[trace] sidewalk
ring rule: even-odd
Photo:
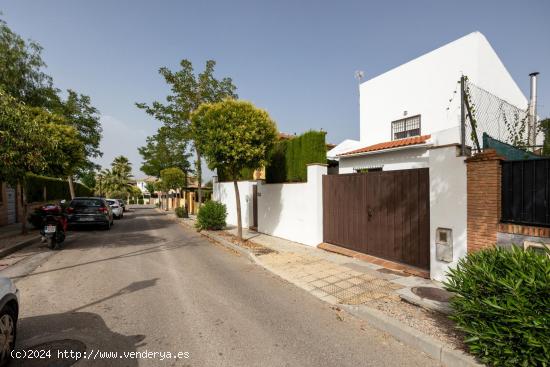
[[[0,259],[27,246],[34,243],[40,239],[39,231],[29,226],[27,235],[21,235],[21,223],[16,223],[4,226],[0,226]]]
[[[403,294],[410,295],[413,287],[441,288],[441,285],[430,280],[383,268],[378,265],[267,235],[243,229],[244,244],[240,244],[236,239],[236,227],[221,231],[201,231],[203,235],[231,248],[287,281],[307,291],[311,294],[332,305],[337,312],[343,309],[368,321],[376,327],[389,333],[403,342],[418,348],[448,366],[471,366],[478,365],[471,356],[465,355],[462,335],[454,329],[453,324],[445,314],[416,306],[402,300]],[[186,226],[194,227],[194,219],[178,219],[171,213],[166,213]]]

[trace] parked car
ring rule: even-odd
[[[120,206],[122,207],[124,213],[125,212],[127,211],[126,206],[124,200],[120,199],[114,199],[118,201]]]
[[[3,343],[0,343],[0,366],[6,366],[9,362],[11,358],[11,354],[15,346],[17,331],[17,325],[19,310],[19,291],[11,279],[3,277],[0,277],[0,339]]]
[[[77,197],[71,201],[67,209],[68,222],[70,226],[83,225],[99,225],[109,230],[113,223],[113,213],[109,205],[105,199],[97,197]]]
[[[123,216],[123,208],[120,204],[118,199],[106,199],[106,200],[110,207],[113,213],[114,218],[117,219],[121,219]]]

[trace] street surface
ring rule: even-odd
[[[79,230],[70,235],[63,250],[52,253],[40,245],[26,251],[28,257],[0,272],[14,277],[21,292],[21,307],[17,347],[21,352],[31,347],[35,350],[51,350],[55,360],[15,360],[13,366],[69,366],[74,360],[61,358],[59,351],[87,353],[76,366],[384,366],[436,366],[436,362],[425,355],[404,345],[387,335],[321,301],[225,248],[210,242],[192,230],[184,227],[152,208],[140,208],[129,212],[109,230]]]

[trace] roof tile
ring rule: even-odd
[[[407,146],[420,144],[425,143],[429,138],[430,140],[431,135],[421,135],[423,136],[418,136],[396,140],[380,143],[358,149],[348,152],[340,154],[338,155],[341,156],[350,155],[354,154],[370,152],[388,149]]]

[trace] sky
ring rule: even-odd
[[[358,86],[353,72],[362,70],[368,79],[474,31],[480,31],[485,35],[524,94],[529,97],[529,72],[539,71],[539,116],[550,116],[550,1],[470,0],[363,1],[232,0],[209,1],[143,0],[0,0],[2,17],[14,31],[41,44],[48,74],[52,76],[57,87],[64,90],[69,88],[90,96],[94,105],[100,110],[103,129],[102,149],[105,155],[97,161],[106,168],[115,156],[125,154],[133,164],[135,177],[145,176],[139,170],[141,159],[136,147],[144,145],[146,137],[155,133],[160,124],[135,107],[135,103],[164,99],[169,90],[157,70],[163,65],[176,70],[181,59],[190,59],[199,72],[207,59],[217,60],[216,76],[233,78],[239,96],[268,111],[282,132],[299,134],[310,129],[327,131],[327,141],[333,143],[359,138]]]

